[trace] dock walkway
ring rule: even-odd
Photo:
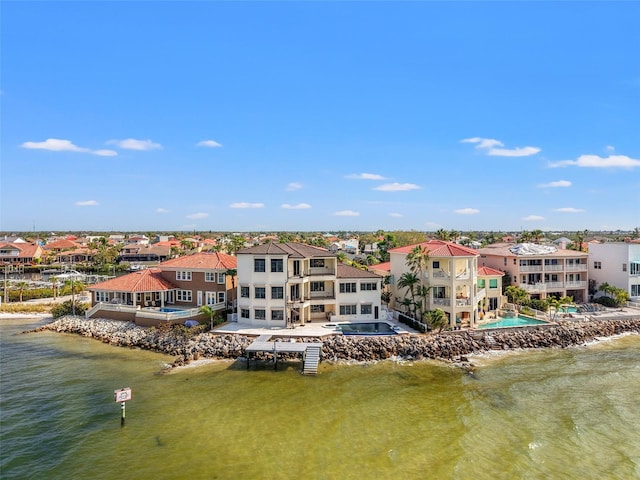
[[[250,345],[246,348],[247,358],[247,369],[249,369],[251,356],[260,352],[273,354],[274,369],[277,369],[278,354],[283,353],[296,353],[302,355],[303,365],[303,373],[308,374],[316,374],[322,347],[322,343],[314,342],[270,341],[272,334],[261,335]],[[306,356],[308,350],[314,354]]]

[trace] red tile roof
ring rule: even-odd
[[[419,246],[427,251],[430,257],[451,257],[462,256],[466,257],[479,255],[476,250],[466,247],[460,245],[452,242],[448,242],[440,240],[429,240],[429,241],[416,244],[399,247],[389,250],[390,253],[397,253],[408,254],[417,246]]]
[[[369,270],[374,270],[381,271],[390,272],[391,268],[391,263],[389,262],[383,262],[381,263],[369,266]]]
[[[82,246],[78,243],[69,239],[62,239],[47,243],[43,248],[46,250],[57,250],[74,249]]]
[[[505,275],[505,273],[499,270],[484,266],[478,268],[478,275],[481,276],[501,276]]]
[[[19,251],[18,256],[11,255],[9,256],[2,256],[3,260],[12,260],[18,258],[22,259],[25,258],[36,258],[40,257],[42,252],[42,248],[38,245],[27,243],[0,243],[0,249],[7,250],[13,250],[15,249]]]
[[[201,252],[168,260],[160,264],[161,268],[180,268],[187,269],[220,270],[237,269],[237,261],[236,257],[220,252]]]
[[[145,269],[99,283],[93,285],[87,288],[91,291],[107,291],[130,292],[151,292],[171,290],[179,288],[160,275],[161,270],[156,268],[151,269]]]

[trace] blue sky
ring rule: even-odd
[[[1,230],[165,230],[244,231],[267,230],[521,230],[588,230],[631,229],[640,225],[640,2],[35,2],[4,1],[1,6]]]

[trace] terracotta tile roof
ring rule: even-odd
[[[325,249],[304,244],[292,242],[286,243],[267,243],[239,250],[236,254],[279,255],[286,255],[292,258],[335,257],[335,254]]]
[[[201,252],[168,260],[160,264],[160,268],[179,268],[195,270],[197,269],[208,270],[225,270],[237,268],[237,261],[236,257],[220,252]]]
[[[119,277],[89,286],[87,290],[94,291],[107,291],[130,292],[150,292],[163,291],[176,289],[179,288],[161,276],[161,270],[157,268],[141,270]]]
[[[82,246],[78,243],[69,239],[61,239],[45,244],[43,248],[46,250],[57,250],[74,249]]]
[[[489,267],[483,266],[478,268],[478,276],[504,276],[505,274],[504,272]]]
[[[391,262],[383,262],[381,263],[369,266],[369,270],[374,270],[381,271],[390,272],[391,268]]]
[[[352,266],[339,263],[337,267],[337,278],[366,278],[379,279],[382,277],[375,273],[365,270],[360,269]]]
[[[9,242],[0,244],[0,250],[12,250],[16,249],[20,252],[17,257],[13,255],[9,256],[4,256],[4,259],[27,258],[36,258],[40,257],[42,252],[42,248],[38,245],[27,243],[7,243]]]
[[[390,253],[398,253],[409,254],[417,245],[427,250],[430,257],[453,257],[462,256],[466,257],[473,256],[478,256],[478,251],[452,242],[448,242],[440,240],[429,240],[429,241],[416,244],[399,247],[389,250]]]

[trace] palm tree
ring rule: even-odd
[[[438,240],[447,241],[451,238],[449,232],[441,228],[435,232],[435,235]]]
[[[209,305],[203,305],[199,308],[199,312],[210,317],[210,329],[213,330],[214,317],[216,313],[216,311],[212,309]]]
[[[29,284],[25,281],[19,281],[21,282],[17,282],[16,286],[18,287],[19,293],[19,302],[22,302],[23,300],[23,296],[24,290],[28,288],[29,286]]]
[[[407,288],[411,296],[410,300],[413,307],[413,312],[414,316],[416,312],[416,306],[415,299],[416,293],[415,288],[419,285],[420,281],[418,277],[413,273],[409,272],[405,272],[400,276],[398,283],[399,288]]]
[[[519,308],[529,297],[528,293],[523,288],[511,285],[505,289],[505,294],[508,298],[509,302],[515,304]]]
[[[449,323],[448,317],[445,312],[441,309],[436,309],[424,313],[423,318],[427,323],[431,329],[438,329],[439,334]]]
[[[55,277],[51,277],[49,280],[52,284],[52,290],[53,298],[55,301],[56,297],[57,289],[56,290],[57,284],[57,280]]]
[[[423,280],[423,273],[427,270],[428,266],[429,258],[429,252],[427,248],[420,245],[416,245],[406,257],[406,263],[409,267],[412,272],[416,274],[421,281]]]
[[[427,300],[429,296],[429,292],[431,288],[430,286],[420,285],[416,290],[416,295],[421,299],[420,304],[420,318],[426,310],[427,306]]]
[[[531,236],[534,243],[539,244],[542,237],[543,237],[544,233],[540,229],[536,229],[531,232]]]
[[[598,288],[598,290],[602,292],[607,296],[609,296],[613,294],[613,289],[614,287],[606,282],[603,282]]]
[[[237,269],[228,269],[225,271],[225,275],[229,276],[231,278],[232,290],[232,313],[235,313],[234,301],[236,296],[235,279],[237,275]]]
[[[344,252],[340,251],[336,253],[336,255],[338,262],[341,263],[346,264],[348,260],[347,256]]]

